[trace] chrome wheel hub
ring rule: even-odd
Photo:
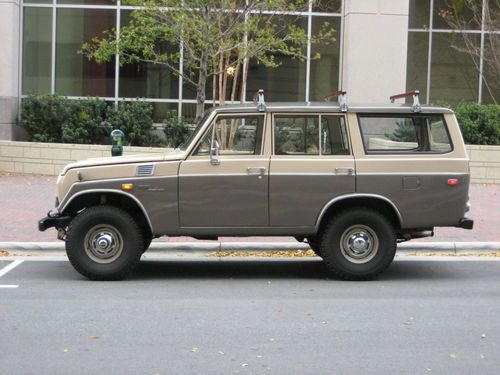
[[[96,262],[101,263],[109,263],[117,259],[120,255],[123,249],[123,240],[121,235],[115,227],[107,224],[103,224],[94,227],[88,231],[85,240],[85,251],[90,258]]]
[[[346,259],[353,263],[365,263],[373,259],[378,251],[379,244],[377,235],[370,227],[363,225],[354,225],[345,230],[341,237],[340,245],[342,254]]]

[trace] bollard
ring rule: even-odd
[[[118,129],[116,129],[111,132],[110,137],[111,135],[112,144],[111,155],[114,156],[122,156],[123,152],[123,147],[124,139],[125,135],[124,132]]]

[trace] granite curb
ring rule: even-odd
[[[182,253],[197,254],[203,254],[220,251],[273,251],[296,250],[308,250],[309,246],[305,243],[287,242],[222,242],[217,242],[153,242],[147,253],[158,252],[166,250]],[[398,243],[398,253],[404,253],[423,252],[427,253],[480,254],[496,252],[500,252],[500,242],[425,242],[420,243],[416,242]],[[35,252],[41,255],[47,252],[51,253],[64,251],[64,242],[0,242],[0,250],[10,251]]]

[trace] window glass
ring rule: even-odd
[[[451,151],[452,148],[450,142],[449,136],[443,118],[440,116],[435,116],[427,119],[428,123],[429,131],[429,145],[430,151],[437,151],[444,152]]]
[[[364,146],[367,151],[394,152],[400,151],[411,152],[446,152],[451,150],[451,144],[444,120],[441,115],[435,115],[423,116],[419,115],[411,116],[397,116],[385,117],[379,116],[361,115],[359,119]]]
[[[99,64],[79,53],[84,42],[89,42],[95,37],[103,37],[103,32],[116,26],[116,11],[105,9],[57,9],[56,55],[56,92],[61,95],[78,96],[114,97],[115,75],[115,62],[113,58],[110,62]]]
[[[407,91],[420,90],[420,98],[422,102],[426,102],[427,94],[428,49],[429,45],[429,32],[408,32],[408,39],[407,64]],[[413,98],[408,98],[411,103]]]
[[[275,155],[319,155],[319,116],[289,115],[284,116],[274,116],[274,131]]]
[[[225,117],[218,117],[215,123],[215,132],[214,139],[218,142],[220,150],[220,155],[259,155],[261,152],[263,125],[263,116],[255,116]],[[208,155],[210,149],[213,132],[213,126],[204,137],[197,149],[194,155]]]
[[[428,29],[430,25],[430,0],[410,0],[409,5],[409,28],[424,29]]]
[[[349,155],[349,148],[344,116],[337,116],[321,115],[321,155]]]
[[[23,94],[35,93],[40,94],[45,93],[49,93],[51,89],[51,48],[52,26],[52,10],[47,8],[24,8],[23,36],[23,73],[22,90]]]

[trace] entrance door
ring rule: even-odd
[[[223,227],[268,226],[268,209],[269,156],[262,155],[264,120],[264,114],[239,115],[219,115],[192,154],[180,164],[179,177],[179,206],[181,227]],[[216,143],[219,147],[219,155],[215,157],[210,156],[211,149]]]

